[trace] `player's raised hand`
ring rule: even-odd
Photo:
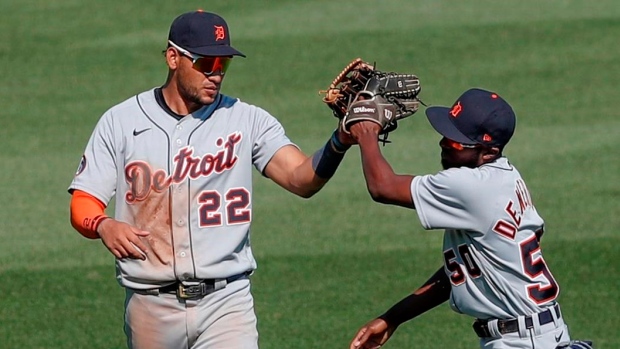
[[[376,349],[381,347],[391,336],[395,330],[395,328],[390,327],[387,322],[379,318],[369,322],[361,328],[353,339],[350,345],[350,349]]]
[[[352,135],[348,133],[342,128],[342,124],[340,123],[338,127],[336,135],[337,139],[342,145],[349,146],[356,144],[357,144],[357,142],[353,137]]]
[[[99,224],[97,231],[101,238],[103,243],[114,256],[119,259],[126,258],[138,259],[145,260],[148,252],[148,248],[139,238],[149,236],[149,232],[141,230],[126,223],[115,220],[110,218],[105,220]]]
[[[358,121],[349,127],[350,134],[357,143],[364,134],[369,134],[373,135],[373,138],[377,138],[381,130],[381,126],[375,122],[367,121]]]

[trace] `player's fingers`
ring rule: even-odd
[[[101,241],[108,250],[118,259],[119,259],[123,257],[122,253],[118,248],[118,244],[115,244],[111,243],[106,239],[105,239],[102,237]]]
[[[118,250],[114,249],[108,249],[117,259],[121,259],[122,257],[121,253]]]
[[[124,242],[122,247],[125,252],[125,253],[124,257],[134,259],[139,259],[144,260],[146,257],[146,253],[145,255],[144,250],[141,249],[129,239],[128,240]]]
[[[138,259],[145,260],[146,260],[147,254],[147,250],[145,246],[141,242],[142,247],[141,247],[136,244],[132,242],[130,242],[130,243],[135,251],[138,253]]]
[[[126,249],[122,244],[119,244],[115,246],[113,250],[117,252],[117,253],[112,252],[114,253],[116,257],[120,259],[127,258],[129,255]]]
[[[138,250],[140,253],[145,255],[148,254],[148,246],[137,236],[133,236],[128,239],[134,249]]]
[[[134,234],[141,237],[145,237],[150,235],[150,232],[144,230],[136,229],[138,228],[133,228],[132,230]]]
[[[370,335],[367,327],[363,327],[365,328],[360,329],[352,341],[350,345],[350,349],[357,349],[362,348],[362,346],[367,340],[369,336]]]

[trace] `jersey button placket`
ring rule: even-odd
[[[174,133],[178,136],[183,129],[183,127],[181,124],[177,124],[175,128],[176,128],[177,132]],[[183,145],[183,141],[181,138],[177,138],[175,142],[177,146],[177,147],[181,147]]]
[[[191,204],[188,199],[188,186],[190,179],[186,177],[180,179],[172,186],[176,186],[171,191],[172,230],[175,254],[175,273],[180,280],[185,280],[194,275],[192,256],[190,249],[190,236],[189,227],[190,223],[186,217],[188,210],[191,210]],[[191,123],[187,128],[181,123],[192,121],[184,119],[174,126],[171,136],[172,143],[170,144],[172,157],[171,164],[174,171],[177,164],[174,159],[183,147],[188,145],[188,136],[186,133],[191,130]]]

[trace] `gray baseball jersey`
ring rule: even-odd
[[[117,277],[121,285],[136,289],[156,288],[176,280],[224,278],[255,269],[256,265],[250,245],[250,224],[252,220],[252,166],[262,172],[276,151],[291,142],[286,136],[281,124],[266,111],[227,96],[220,94],[214,103],[184,117],[174,117],[157,103],[155,90],[150,90],[133,97],[109,109],[100,119],[88,143],[80,167],[69,188],[88,192],[106,204],[116,195],[115,218],[149,232],[150,236],[144,239],[150,249],[147,260],[125,259],[117,260]]]
[[[535,209],[529,192],[517,169],[510,164],[506,158],[501,158],[496,161],[473,169],[464,167],[448,169],[433,175],[418,176],[413,179],[411,189],[416,209],[421,223],[425,229],[445,229],[443,251],[446,272],[452,284],[451,305],[454,310],[480,319],[494,319],[510,318],[542,311],[555,301],[559,293],[559,288],[543,259],[535,232],[542,230],[544,222]]]

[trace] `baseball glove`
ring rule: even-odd
[[[378,123],[382,128],[380,134],[384,135],[384,142],[388,133],[397,128],[397,121],[413,114],[417,111],[421,102],[418,98],[421,87],[418,77],[413,74],[402,74],[377,70],[374,65],[364,62],[360,57],[350,63],[335,78],[327,90],[319,92],[324,94],[323,101],[332,111],[334,115],[341,121],[344,131],[348,133],[348,126],[356,122],[364,120]]]

